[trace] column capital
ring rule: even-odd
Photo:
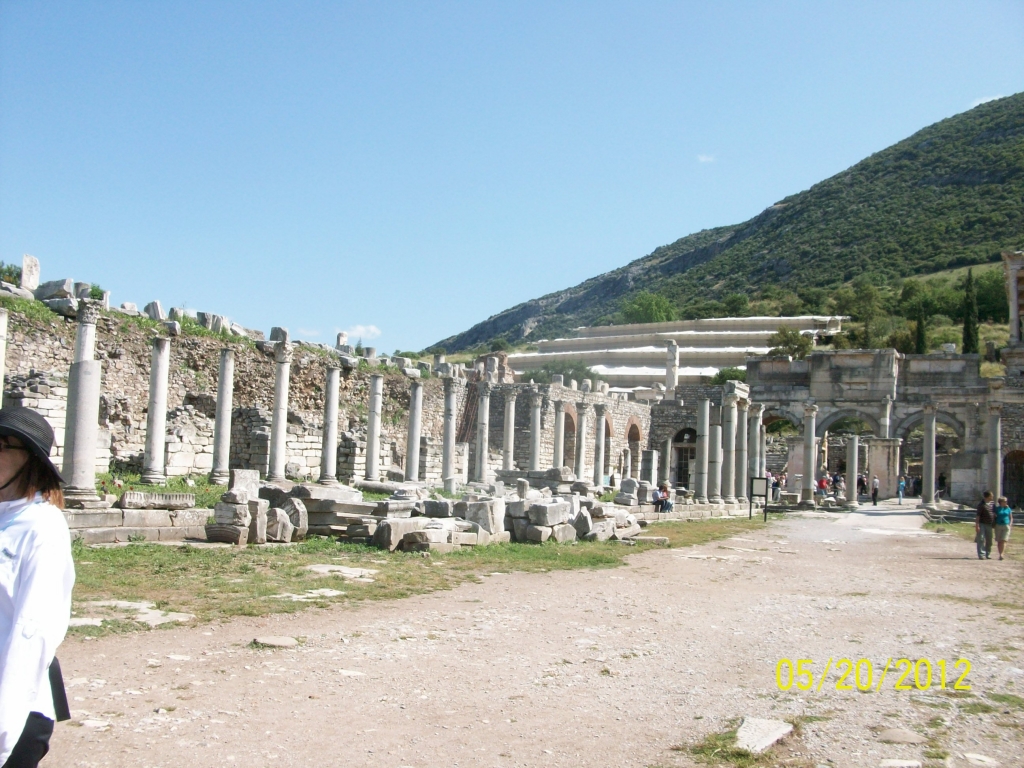
[[[328,362],[326,366],[326,371],[336,370],[341,371],[341,365],[332,362]]]
[[[596,413],[599,417],[604,415],[607,409],[607,405],[603,403],[598,403],[593,406]]]
[[[422,389],[423,385],[423,381],[420,379],[412,379],[410,382],[410,389],[413,391],[417,389],[417,388]]]
[[[486,381],[477,382],[477,388],[478,396],[482,397],[486,396],[489,397],[492,387],[490,383]]]
[[[543,394],[535,390],[530,392],[530,403],[531,407],[535,408],[539,408],[543,405],[543,401],[544,397]]]
[[[582,417],[589,415],[591,408],[590,404],[584,402],[580,402],[576,404],[576,410],[578,415]]]
[[[566,403],[560,400],[555,400],[557,401],[553,401],[556,413],[560,413],[564,412]]]
[[[290,343],[286,341],[279,341],[275,343],[274,350],[274,358],[276,363],[291,363],[293,351]]]
[[[736,405],[739,400],[739,395],[733,392],[723,394],[723,406],[728,405]]]
[[[990,415],[1001,415],[1002,407],[1003,407],[1002,403],[989,403],[987,407]]]
[[[816,415],[819,409],[818,406],[812,403],[806,403],[804,406],[804,412],[805,416],[811,416]]]
[[[516,401],[518,397],[518,392],[513,389],[506,393],[505,397],[506,401]]]
[[[928,402],[923,405],[923,409],[924,413],[931,415],[936,414],[937,407],[934,402]]]
[[[154,349],[162,347],[169,347],[170,343],[170,338],[162,336],[156,336],[152,338],[152,342]]]
[[[759,417],[763,415],[765,408],[765,404],[755,403],[751,403],[749,407],[750,415],[755,417]]]
[[[738,409],[741,411],[748,411],[751,405],[749,400],[745,399],[740,399],[737,404]]]
[[[77,321],[79,324],[92,325],[96,324],[100,315],[102,302],[91,299],[80,299],[77,314]]]

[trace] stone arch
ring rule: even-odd
[[[606,408],[604,416],[606,441],[607,440],[615,438],[615,434],[614,425],[611,413]]]
[[[892,436],[906,440],[912,430],[916,425],[924,420],[924,410],[913,412],[901,420],[893,431]],[[961,442],[965,439],[966,426],[958,419],[942,409],[936,409],[936,422],[944,424],[954,430]]]
[[[636,436],[635,438],[636,442],[643,444],[644,440],[642,426],[639,420],[636,416],[632,415],[628,417],[624,432],[627,442],[633,442],[634,440],[633,433],[634,427]]]
[[[644,442],[642,426],[639,421],[635,416],[630,416],[627,422],[625,430],[626,440],[626,446],[630,451],[630,455],[629,460],[630,464],[629,471],[629,476],[633,478],[638,478],[641,464],[641,453],[643,449]]]
[[[816,420],[816,437],[823,437],[832,425],[843,419],[850,418],[855,418],[865,422],[870,426],[875,435],[879,437],[883,436],[880,424],[874,415],[866,411],[851,407],[845,407],[830,412]]]
[[[766,405],[762,418],[762,423],[767,424],[779,420],[787,420],[796,427],[801,427],[803,423],[803,415],[795,413],[786,406],[774,405]]]
[[[568,404],[565,410],[563,441],[563,465],[571,468],[575,466],[576,452],[576,434],[577,430],[576,413],[575,408],[570,409]]]

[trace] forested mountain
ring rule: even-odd
[[[690,234],[620,268],[560,291],[520,304],[435,345],[455,352],[500,339],[513,343],[567,335],[572,328],[615,321],[623,303],[642,289],[667,296],[680,318],[728,316],[744,305],[763,312],[822,311],[822,299],[841,285],[865,274],[879,285],[892,285],[906,277],[998,260],[1000,250],[1024,248],[1024,93],[986,103],[930,126],[805,191],[785,198],[745,223]]]

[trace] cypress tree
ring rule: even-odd
[[[962,350],[963,354],[978,353],[979,349],[978,326],[978,311],[976,290],[972,274],[972,270],[968,270],[965,286],[965,292],[963,308],[963,321]]]
[[[922,303],[918,305],[917,312],[915,332],[915,354],[927,354],[928,349],[927,344],[927,326],[924,305]]]

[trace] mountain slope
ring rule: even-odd
[[[737,292],[754,298],[811,287],[830,288],[866,272],[881,282],[999,259],[999,250],[1024,247],[1024,93],[987,103],[926,128],[805,191],[789,196],[743,224],[702,231],[682,238],[620,268],[573,286],[511,308],[435,345],[457,352],[500,337],[515,342],[565,335],[575,327],[607,321],[625,297],[642,289],[666,294],[683,314],[694,316],[722,314],[707,303]]]

